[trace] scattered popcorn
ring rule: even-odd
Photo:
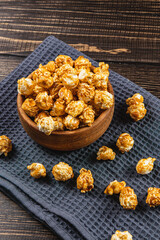
[[[61,55],[57,56],[56,60],[55,58],[56,67],[59,68],[63,65],[68,64],[71,66],[73,66],[73,59],[72,61],[71,57],[64,55]]]
[[[57,99],[55,103],[54,102],[51,112],[50,110],[50,115],[53,116],[61,116],[65,114],[65,106],[66,108],[64,100],[59,98],[60,99]]]
[[[53,105],[53,101],[51,95],[50,97],[46,91],[44,92],[42,92],[37,95],[35,100],[38,107],[43,110],[47,110],[51,109],[51,108]]]
[[[119,137],[117,141],[116,145],[122,153],[127,152],[129,152],[132,148],[134,144],[134,141],[132,137],[127,133],[122,133]]]
[[[22,105],[22,108],[28,116],[33,117],[35,117],[38,113],[39,109],[37,105],[36,104],[35,100],[31,98],[26,98]]]
[[[83,125],[86,126],[86,125],[91,126],[93,124],[95,116],[95,113],[93,109],[91,108],[93,107],[88,106],[86,107],[85,107],[83,111],[79,117],[80,120]]]
[[[145,174],[149,174],[152,170],[154,166],[154,162],[156,159],[157,158],[152,158],[150,157],[146,159],[141,159],[138,163],[136,167],[137,174],[138,173],[143,175]]]
[[[135,209],[138,204],[137,197],[135,193],[134,194],[134,190],[129,187],[125,187],[121,190],[119,198],[121,206],[126,209],[131,209],[135,210]]]
[[[130,99],[129,97],[126,101],[126,104],[130,106],[131,105],[138,104],[139,103],[143,103],[144,99],[143,96],[138,93],[134,94]]]
[[[86,103],[90,102],[92,98],[93,100],[95,93],[95,87],[93,85],[89,85],[86,83],[80,83],[78,87],[78,91],[77,93],[79,100],[82,100]]]
[[[31,165],[27,166],[27,169],[30,170],[30,175],[35,178],[37,179],[43,177],[47,176],[46,175],[46,170],[44,166],[42,164],[38,163],[32,163]]]
[[[91,62],[86,58],[82,57],[84,56],[80,56],[75,60],[74,65],[76,70],[77,69],[78,70],[84,68],[82,69],[86,69],[90,71],[91,66]]]
[[[69,115],[65,117],[64,122],[65,127],[70,130],[74,130],[78,128],[80,123],[79,119],[76,118],[70,115]]]
[[[84,102],[79,100],[80,101],[71,101],[67,106],[65,110],[65,112],[74,117],[76,117],[82,113],[85,106]]]
[[[116,180],[112,181],[114,182],[110,182],[110,183],[105,190],[104,193],[107,195],[119,194],[124,187],[126,186],[126,182],[122,181],[123,182],[119,182]]]
[[[131,105],[127,108],[127,112],[126,113],[130,115],[130,116],[134,121],[138,121],[142,119],[143,119],[146,114],[147,111],[144,105],[144,103],[138,103],[136,104]]]
[[[146,201],[147,205],[148,203],[150,207],[152,207],[159,206],[160,204],[160,188],[151,187],[149,188],[148,189],[148,193]]]
[[[111,108],[113,106],[114,102],[114,98],[112,94],[107,91],[96,90],[95,93],[94,102],[97,107],[104,110],[107,109]]]
[[[63,119],[60,117],[53,117],[53,131],[65,130],[64,129]]]
[[[3,135],[1,136],[0,137],[0,155],[4,154],[6,157],[11,150],[12,152],[12,142],[11,141],[7,136]]]
[[[132,240],[132,235],[127,231],[122,232],[118,230],[115,232],[116,233],[112,235],[111,240]]]
[[[62,87],[59,91],[58,93],[59,97],[59,98],[64,100],[66,105],[70,103],[73,99],[73,95],[71,91],[65,87]]]
[[[46,135],[50,135],[54,129],[54,122],[52,117],[50,115],[49,117],[45,117],[39,120],[37,125],[39,130],[40,131],[46,134]]]
[[[33,80],[36,81],[37,84],[42,87],[47,89],[51,87],[53,84],[53,77],[51,77],[51,72],[50,72],[43,66],[41,65],[43,64],[40,64],[38,69],[36,69],[33,73]]]
[[[23,78],[25,77],[22,78],[17,81],[18,85],[18,93],[22,95],[28,96],[32,94],[33,92],[33,91],[35,84],[30,78]]]
[[[52,173],[55,179],[55,180],[60,181],[66,181],[74,177],[74,175],[72,167],[68,165],[69,164],[62,162],[60,162],[54,166],[52,170]]]
[[[115,158],[116,153],[110,148],[109,148],[106,146],[102,146],[97,153],[97,160],[114,160]]]
[[[35,118],[34,121],[37,125],[39,121],[39,120],[45,117],[48,117],[49,115],[50,114],[46,111],[41,111],[43,112],[38,113]]]
[[[83,168],[79,171],[80,173],[80,174],[77,179],[77,188],[81,190],[82,193],[85,193],[92,190],[94,187],[93,182],[94,184],[94,178],[93,180],[92,174],[90,170],[87,170]]]
[[[49,61],[44,67],[50,72],[53,74],[55,71],[55,62],[53,61]]]

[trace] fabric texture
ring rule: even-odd
[[[50,36],[10,74],[0,83],[0,135],[6,135],[12,140],[13,146],[13,150],[8,155],[8,157],[0,156],[0,189],[34,216],[65,240],[71,239],[102,240],[110,239],[112,235],[117,229],[123,231],[127,230],[133,235],[133,239],[150,240],[159,239],[160,233],[160,208],[151,208],[145,203],[148,187],[159,187],[160,177],[159,173],[160,169],[159,157],[160,121],[160,100],[145,90],[131,82],[127,79],[110,70],[110,75],[109,79],[113,87],[115,96],[115,110],[112,122],[107,131],[97,141],[90,145],[79,150],[68,152],[63,152],[47,149],[39,145],[30,138],[24,130],[19,120],[18,116],[16,103],[17,93],[17,80],[22,77],[27,77],[31,72],[37,68],[40,63],[45,64],[49,61],[55,59],[57,55],[61,54],[68,55],[75,59],[79,56],[84,54],[52,36]],[[126,181],[127,185],[133,188],[138,197],[138,205],[135,211],[124,209],[120,206],[118,196],[106,196],[103,192],[107,185],[115,179],[119,181]],[[125,100],[137,92],[143,95],[147,113],[143,120],[135,122],[126,114],[127,105],[125,104]],[[76,179],[82,167],[91,170],[95,181],[95,186],[93,190],[83,195],[76,187]],[[75,178],[66,182],[58,182],[54,180],[51,171],[53,166],[60,161],[64,161],[73,167]],[[129,153],[121,154],[116,147],[116,142],[119,135],[124,132],[128,132],[134,139],[135,143],[133,148]],[[157,159],[153,171],[148,175],[141,176],[136,173],[136,165],[139,160],[148,157],[154,157]],[[33,162],[38,162],[43,164],[47,170],[47,177],[45,178],[36,180],[31,177],[26,167]],[[96,154],[99,148],[104,145],[112,147],[116,154],[116,158],[112,161],[96,161]],[[98,63],[89,58],[94,66],[98,66]]]

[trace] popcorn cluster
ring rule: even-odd
[[[127,231],[122,232],[118,230],[115,232],[116,233],[112,235],[111,240],[132,240],[132,235]]]
[[[38,69],[33,72],[26,78],[22,78],[18,80],[18,92],[25,97],[22,108],[29,117],[33,118],[39,129],[41,131],[48,135],[50,135],[53,131],[66,129],[70,130],[74,130],[80,127],[91,126],[96,118],[101,114],[101,112],[112,107],[114,103],[114,98],[112,94],[108,92],[109,65],[102,62],[99,63],[99,67],[96,68],[92,66],[90,61],[82,56],[78,57],[74,62],[69,56],[63,55],[59,55],[55,60],[49,62],[45,65],[40,64]]]

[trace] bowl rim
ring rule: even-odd
[[[99,122],[103,122],[104,118],[110,113],[115,104],[115,100],[114,99],[114,103],[112,107],[102,112],[96,119],[91,126],[87,126],[73,130],[67,130],[59,131],[55,131],[50,134],[50,136],[53,135],[68,135],[81,134],[85,132],[89,129],[92,130]],[[20,115],[23,116],[24,121],[26,121],[30,127],[32,127],[35,131],[39,131],[40,132],[36,124],[25,112],[22,108],[23,99],[23,95],[22,95],[19,93],[18,92],[17,99],[17,107]],[[114,93],[113,88],[109,80],[108,83],[108,92],[112,94],[114,98]]]

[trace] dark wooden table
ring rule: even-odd
[[[156,96],[160,98],[160,0],[147,0],[143,1],[139,0],[132,1],[120,0],[86,0],[78,0],[74,1],[70,0],[53,0],[55,1],[39,0],[6,0],[4,1],[0,0],[0,81],[6,76],[31,52],[49,35],[53,35],[98,61],[104,61],[109,63],[111,69],[126,77],[149,91]],[[0,240],[58,240],[54,233],[49,230],[36,220],[35,220],[26,212],[0,192]]]

